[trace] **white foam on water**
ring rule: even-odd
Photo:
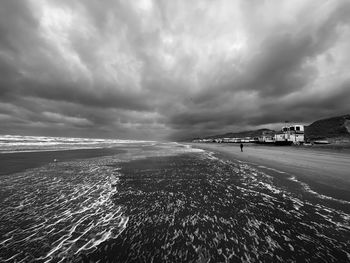
[[[286,174],[287,173],[273,168],[272,168],[260,165],[257,167],[269,170],[282,174]]]
[[[120,145],[133,144],[150,144],[155,143],[154,141],[134,140],[107,139],[89,138],[80,138],[58,137],[32,136],[8,135],[0,135],[0,153],[32,152],[43,151],[55,151],[60,150],[81,149],[85,149],[106,148]]]
[[[309,185],[295,178],[297,177],[294,176],[292,176],[288,178],[289,180],[297,183],[302,186],[305,191],[316,196],[317,197],[321,199],[329,200],[344,204],[350,204],[350,202],[348,201],[335,198],[321,194],[311,189]]]
[[[23,251],[14,255],[10,253],[0,253],[0,262],[16,261],[21,262],[40,260],[48,262],[53,259],[68,258],[82,252],[87,253],[93,251],[100,244],[111,238],[116,238],[126,227],[129,218],[123,214],[122,207],[115,205],[112,198],[115,193],[120,175],[117,168],[107,164],[116,163],[113,159],[104,158],[103,161],[96,159],[91,159],[87,161],[53,164],[18,174],[13,174],[9,176],[3,176],[0,183],[1,191],[8,196],[0,206],[1,210],[0,221],[6,224],[5,229],[0,230],[0,243],[2,251],[10,250],[15,245],[17,251]],[[40,243],[42,255],[36,256],[36,248]],[[32,257],[27,258],[26,253],[31,253]]]

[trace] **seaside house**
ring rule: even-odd
[[[303,143],[305,142],[304,133],[304,127],[305,126],[297,124],[299,125],[290,125],[282,127],[281,131],[274,136],[275,144],[284,145],[289,145],[294,144],[298,145]]]

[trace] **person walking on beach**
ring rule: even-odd
[[[241,142],[240,147],[242,153],[243,151],[243,144]]]

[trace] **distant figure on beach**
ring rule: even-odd
[[[243,151],[243,144],[241,142],[240,147],[242,153]]]

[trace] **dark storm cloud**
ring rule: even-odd
[[[349,15],[350,5],[348,1],[162,1],[143,0],[135,1],[66,1],[29,1],[5,0],[0,3],[0,109],[1,133],[24,133],[52,135],[133,138],[180,138],[266,126],[272,127],[286,120],[307,123],[318,118],[347,113],[349,109],[350,56],[347,51],[350,37]]]

